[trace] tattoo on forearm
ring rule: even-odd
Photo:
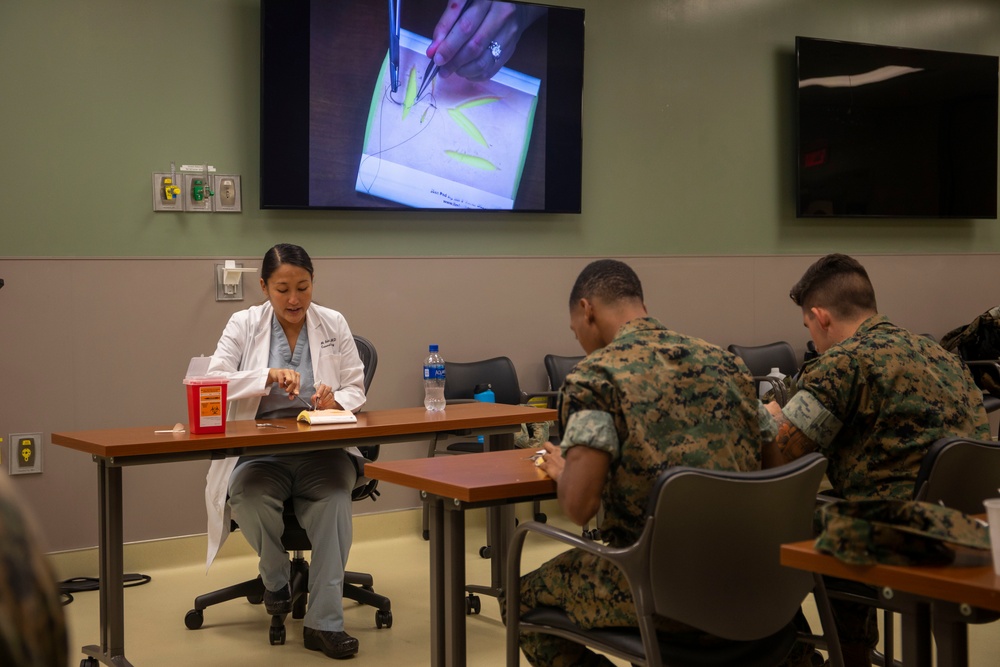
[[[782,415],[776,419],[778,426],[778,433],[775,439],[775,443],[781,453],[789,460],[797,459],[803,455],[816,449],[816,444]]]

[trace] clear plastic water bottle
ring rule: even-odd
[[[425,408],[429,411],[441,411],[445,409],[444,389],[445,385],[445,361],[438,352],[438,345],[432,343],[429,347],[429,356],[425,359],[423,368],[425,396],[424,401]]]

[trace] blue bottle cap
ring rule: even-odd
[[[438,352],[438,345],[436,344],[430,344],[429,347],[429,352],[434,353],[434,352]]]

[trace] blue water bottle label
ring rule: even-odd
[[[424,365],[424,379],[445,380],[445,370],[444,366],[430,366]]]

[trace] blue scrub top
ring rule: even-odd
[[[305,326],[300,334],[295,349],[292,350],[276,316],[272,316],[271,326],[272,330],[268,361],[268,367],[294,370],[300,374],[300,397],[308,403],[316,392],[308,336]],[[268,394],[261,399],[256,415],[258,419],[294,418],[307,406],[300,399],[289,400],[287,392],[276,383],[272,383]]]

